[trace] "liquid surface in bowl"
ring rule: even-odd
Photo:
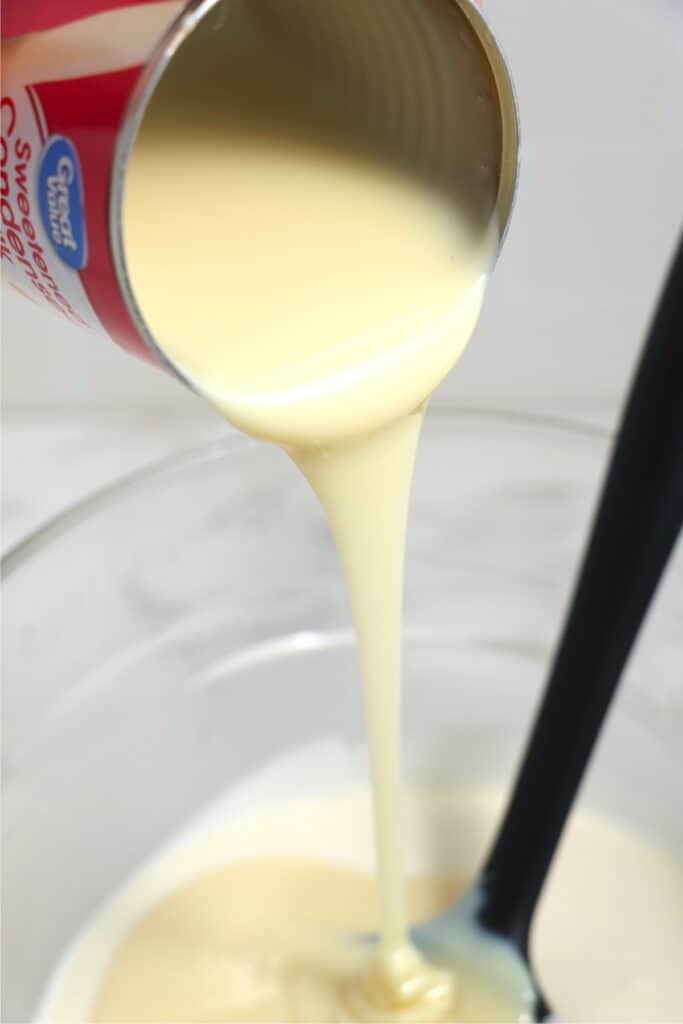
[[[378,923],[377,887],[372,875],[373,854],[371,802],[368,793],[347,790],[315,800],[289,803],[228,822],[213,814],[211,826],[192,829],[130,880],[86,929],[58,971],[39,1020],[68,1022],[309,1021],[388,1020],[374,1000],[372,957],[368,948],[343,936],[370,932]],[[543,984],[564,1021],[679,1021],[683,998],[676,960],[683,938],[679,909],[683,893],[683,865],[634,834],[583,812],[573,817],[542,901],[535,934],[536,960]],[[414,922],[430,919],[450,905],[473,870],[500,812],[502,796],[491,791],[409,791],[405,803],[409,917]],[[460,950],[459,1012],[446,1020],[524,1021],[524,1006],[504,984],[506,961],[478,959],[463,968]],[[422,1013],[395,1019],[427,1021],[439,1016]],[[499,988],[486,973],[492,966]]]
[[[361,658],[373,788],[380,905],[380,939],[372,970],[358,973],[355,998],[371,1019],[452,1019],[464,989],[451,971],[429,965],[408,938],[400,815],[400,672],[403,557],[409,491],[424,402],[459,357],[474,330],[498,239],[496,211],[501,142],[500,116],[490,70],[471,25],[456,4],[439,0],[355,0],[342,6],[307,0],[239,0],[220,6],[184,43],[153,94],[132,151],[124,198],[124,231],[130,279],[138,302],[157,342],[173,363],[241,429],[287,447],[319,497],[332,529],[346,575]]]

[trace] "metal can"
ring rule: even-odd
[[[121,225],[126,164],[146,106],[169,61],[200,20],[224,0],[89,0],[5,0],[4,12],[1,182],[2,232],[0,246],[6,282],[30,300],[47,305],[78,328],[106,336],[133,353],[180,375],[165,357],[146,324],[128,282]],[[470,0],[424,0],[439,3],[457,3],[473,29],[495,82],[502,127],[502,151],[499,175],[497,213],[502,237],[512,208],[518,164],[518,118],[512,83],[505,60],[478,6]]]

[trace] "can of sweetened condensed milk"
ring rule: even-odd
[[[146,108],[164,72],[201,21],[213,17],[217,29],[225,25],[233,4],[223,0],[55,0],[35,2],[4,0],[1,180],[2,235],[1,248],[5,282],[32,302],[48,307],[79,330],[106,336],[133,353],[180,375],[163,353],[163,339],[153,337],[129,281],[123,219],[127,169]],[[398,146],[415,148],[437,168],[458,111],[447,91],[447,60],[458,60],[458,48],[468,46],[470,58],[486,63],[500,117],[500,150],[493,169],[497,179],[496,216],[502,239],[512,206],[518,167],[518,119],[511,78],[499,47],[478,6],[466,0],[364,0],[362,20],[358,2],[328,4],[313,0],[234,0],[239,5],[252,7],[302,63],[308,60],[322,87],[344,89],[350,103]],[[456,6],[452,40],[430,29],[430,18]],[[184,123],[188,146],[192,146],[192,124]],[[182,166],[167,169],[169,174],[183,174]],[[190,181],[187,188],[201,188],[201,182]],[[168,214],[182,218],[182,209]]]

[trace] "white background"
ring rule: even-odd
[[[512,408],[611,422],[615,417],[660,283],[683,219],[683,3],[677,0],[486,0],[485,8],[510,61],[519,96],[523,139],[520,189],[508,239],[493,280],[480,327],[462,361],[436,397],[439,402]],[[212,412],[172,380],[109,345],[72,331],[55,317],[6,292],[3,308],[3,365],[6,543],[78,494],[145,461],[223,429]]]

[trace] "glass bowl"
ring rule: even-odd
[[[58,518],[8,555],[4,564],[4,738],[3,885],[4,1019],[27,1021],[34,1014],[52,968],[82,925],[138,864],[184,827],[197,810],[274,758],[328,737],[361,749],[363,726],[359,680],[345,591],[332,542],[315,498],[281,450],[232,435],[109,487]],[[606,461],[609,439],[594,429],[510,416],[463,411],[429,413],[418,458],[408,540],[405,647],[405,776],[414,781],[508,785],[546,672]],[[683,552],[679,547],[657,597],[581,792],[581,802],[628,823],[683,852],[680,750],[683,739]],[[296,778],[296,796],[315,791],[321,780]]]

